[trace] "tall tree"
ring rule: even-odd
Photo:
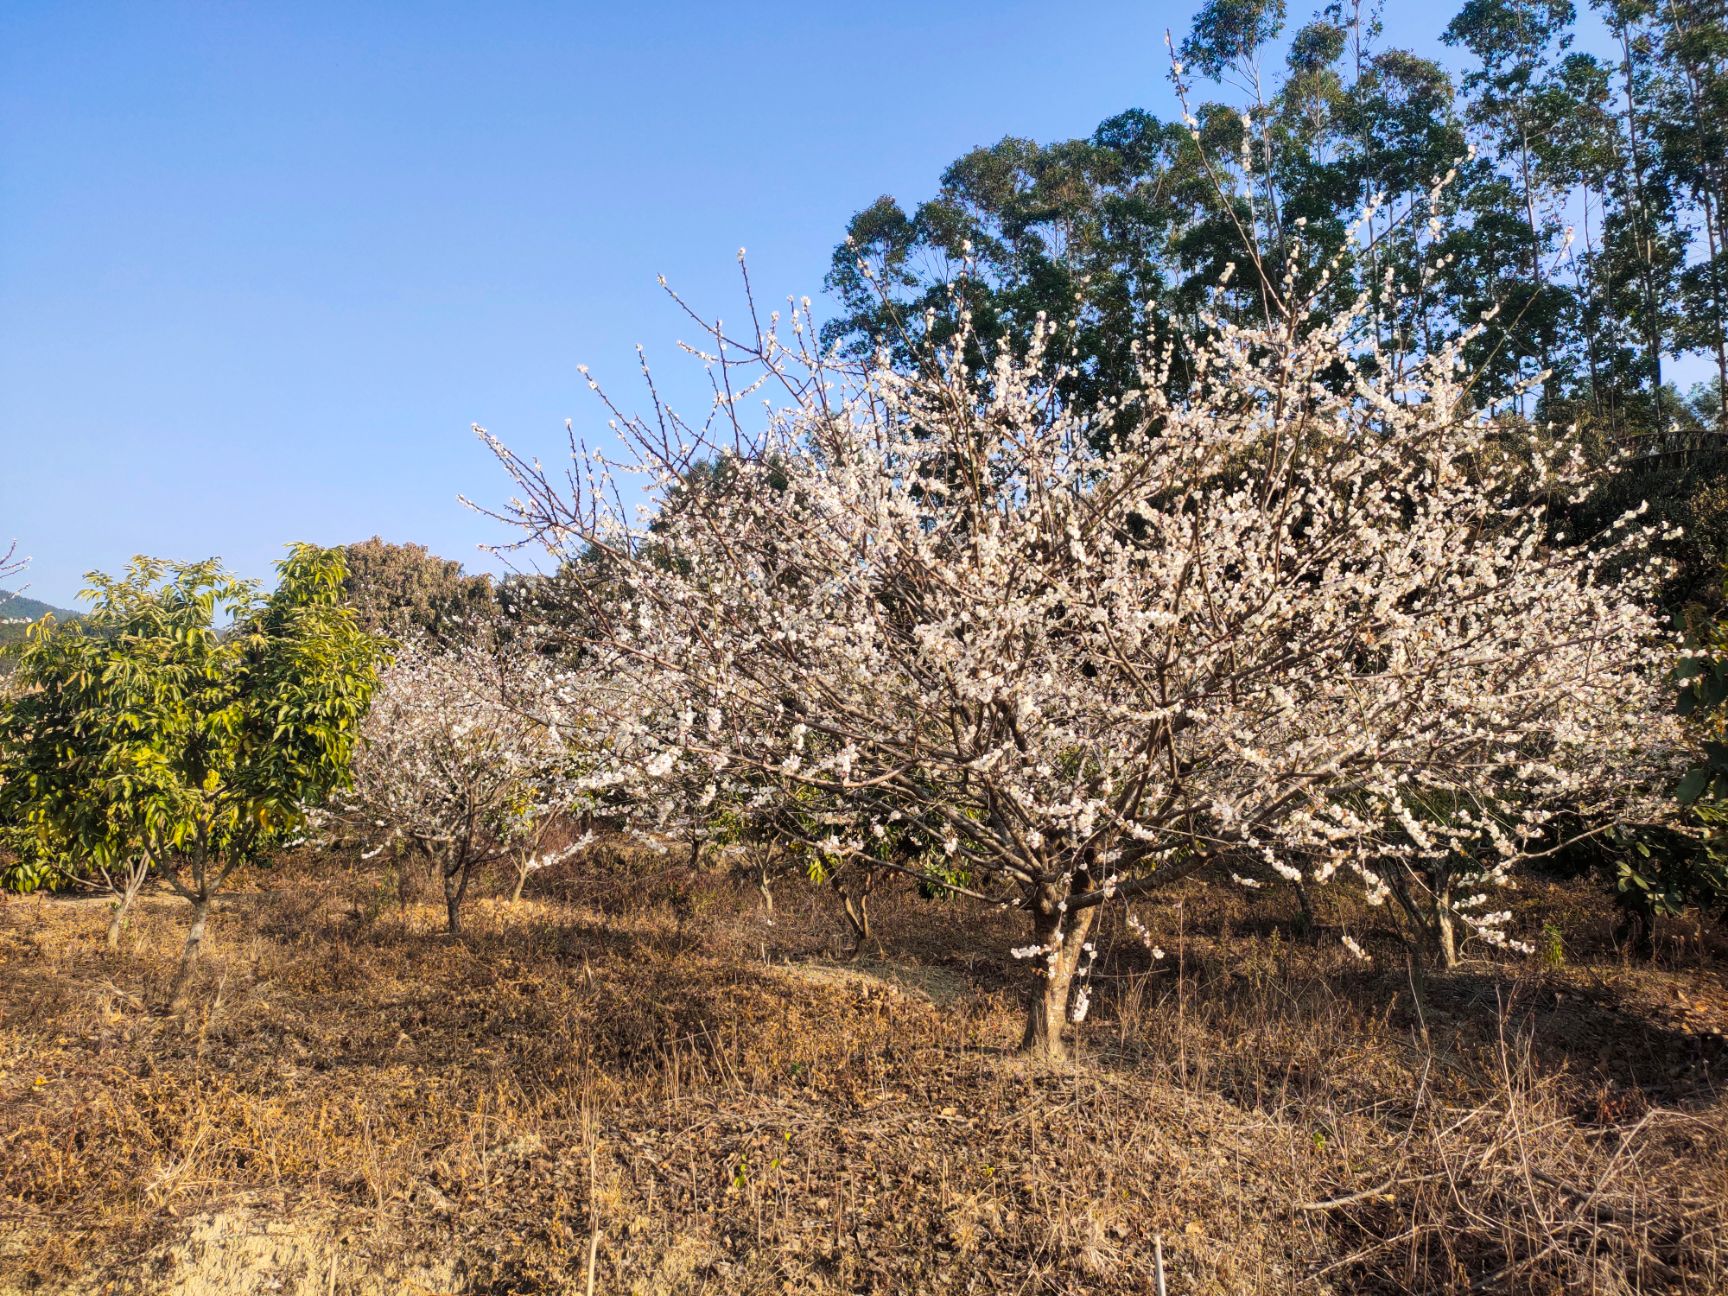
[[[1558,217],[1566,179],[1550,158],[1550,144],[1567,100],[1556,90],[1554,59],[1568,47],[1576,15],[1571,0],[1468,0],[1446,29],[1445,41],[1469,50],[1478,63],[1463,76],[1462,87],[1470,97],[1468,119],[1480,134],[1494,182],[1472,187],[1477,213],[1470,240],[1477,253],[1477,267],[1503,294],[1494,336],[1505,354],[1508,381],[1539,371],[1546,374],[1542,390],[1549,403],[1558,397],[1568,364],[1560,352],[1562,328],[1571,307],[1570,294],[1551,278],[1564,227]],[[1519,231],[1506,241],[1518,249],[1496,266],[1489,250],[1502,223]]]
[[[1678,348],[1711,354],[1716,366],[1715,404],[1710,416],[1718,431],[1728,433],[1728,7],[1719,0],[1659,0],[1651,18],[1659,39],[1655,50],[1662,69],[1660,99],[1652,131],[1666,182],[1689,198],[1704,239],[1702,255],[1694,255],[1680,275],[1683,304],[1676,339]]]
[[[344,547],[344,595],[366,628],[397,636],[427,635],[456,640],[470,635],[477,624],[487,621],[494,607],[494,589],[488,576],[465,574],[460,563],[438,557],[422,545],[390,543],[377,536]]]

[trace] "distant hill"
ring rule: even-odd
[[[36,620],[50,612],[61,618],[78,615],[70,610],[59,608],[21,594],[0,590],[0,620],[13,620],[17,619]]]
[[[50,613],[62,620],[79,616],[77,612],[53,606],[21,594],[0,590],[0,644],[14,642],[23,638],[26,625]]]

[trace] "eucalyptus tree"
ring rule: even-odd
[[[1567,517],[1567,526],[1598,526],[1641,499],[1687,536],[1661,545],[1680,564],[1659,595],[1668,611],[1718,600],[1717,569],[1728,548],[1694,538],[1720,529],[1715,497],[1728,477],[1728,233],[1724,122],[1728,120],[1728,11],[1719,0],[1590,0],[1600,24],[1583,23],[1574,0],[1456,0],[1445,61],[1388,44],[1375,0],[1332,0],[1298,27],[1278,0],[1203,0],[1172,52],[1182,114],[1168,119],[1130,107],[1079,140],[1004,139],[956,158],[923,202],[881,198],[857,213],[835,251],[827,283],[842,307],[821,335],[857,362],[882,352],[908,370],[964,338],[972,370],[986,376],[998,350],[1023,358],[1037,329],[1057,329],[1050,346],[1074,358],[1060,397],[1095,412],[1134,386],[1148,329],[1175,358],[1161,373],[1177,397],[1196,379],[1191,358],[1212,316],[1240,326],[1268,314],[1263,290],[1300,247],[1293,292],[1332,318],[1366,296],[1369,322],[1386,357],[1436,350],[1468,334],[1469,399],[1506,415],[1506,436],[1540,436],[1543,422],[1582,423],[1605,481],[1597,500]],[[1710,356],[1718,374],[1703,418],[1669,385],[1678,355]],[[1425,279],[1415,238],[1430,217],[1442,221],[1444,265]],[[1214,291],[1228,266],[1241,267],[1225,294]],[[1324,285],[1303,277],[1324,263],[1334,268]]]
[[[27,821],[97,867],[120,869],[131,895],[151,870],[192,905],[192,920],[170,995],[174,1008],[183,1005],[213,900],[236,870],[258,860],[299,830],[309,811],[345,781],[361,718],[370,700],[383,648],[342,602],[341,552],[296,544],[279,564],[272,592],[227,573],[216,560],[182,564],[139,556],[119,578],[91,572],[87,614],[75,621],[40,623],[19,655],[20,689],[7,708],[0,729],[8,795],[24,799]]]
[[[1666,180],[1690,199],[1704,246],[1690,257],[1679,278],[1684,304],[1677,326],[1677,347],[1711,355],[1717,371],[1711,420],[1719,430],[1728,431],[1728,9],[1718,0],[1660,0],[1651,15],[1658,34],[1656,52],[1663,72],[1659,107],[1652,130]]]
[[[1446,28],[1445,41],[1468,50],[1478,63],[1461,78],[1471,124],[1478,131],[1493,182],[1479,187],[1473,243],[1486,245],[1501,223],[1517,230],[1498,277],[1504,301],[1499,331],[1512,380],[1540,372],[1548,401],[1557,398],[1566,365],[1558,349],[1571,302],[1569,292],[1553,279],[1565,229],[1560,214],[1567,176],[1552,164],[1549,145],[1568,106],[1563,84],[1555,81],[1555,62],[1570,44],[1577,15],[1571,0],[1468,0]]]

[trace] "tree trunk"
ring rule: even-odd
[[[519,864],[517,881],[513,890],[510,902],[513,906],[519,902],[522,896],[526,881],[529,875],[529,869],[523,865]]]
[[[148,875],[150,859],[146,856],[130,865],[121,884],[116,890],[114,907],[106,936],[106,946],[110,953],[118,952],[120,936],[131,906]]]
[[[191,979],[205,933],[210,903],[208,896],[202,896],[193,900],[193,919],[171,989],[169,1000],[169,1012],[177,1014],[184,1010],[188,1001]]]
[[[1434,919],[1434,929],[1436,957],[1441,967],[1448,970],[1455,969],[1459,963],[1455,921],[1449,901],[1449,895],[1443,895],[1437,898]]]
[[[1034,942],[1045,951],[1033,959],[1034,982],[1029,998],[1027,1023],[1019,1051],[1026,1057],[1053,1062],[1065,1060],[1067,1053],[1061,1030],[1067,1014],[1073,979],[1087,934],[1095,917],[1095,909],[1090,907],[1078,911],[1064,931],[1065,914],[1059,909],[1057,898],[1048,894],[1039,898],[1033,911]]]
[[[447,935],[454,937],[461,935],[461,907],[469,877],[469,870],[465,864],[453,869],[446,867],[443,873],[443,880],[447,911]]]
[[[1405,921],[1398,929],[1412,968],[1418,973],[1430,964],[1451,968],[1457,962],[1453,915],[1450,909],[1451,883],[1437,881],[1434,874],[1423,875],[1407,864],[1388,872],[1386,879],[1390,893]]]
[[[1629,947],[1633,956],[1648,962],[1655,958],[1655,909],[1642,891],[1625,891],[1616,896],[1616,904],[1619,914],[1614,933],[1616,942],[1623,947]]]
[[[837,888],[840,892],[844,914],[853,936],[853,948],[850,956],[855,959],[862,955],[871,937],[867,890],[855,896],[845,888]]]
[[[1653,279],[1654,259],[1654,230],[1647,201],[1640,152],[1637,90],[1634,47],[1628,23],[1622,19],[1616,32],[1622,45],[1630,177],[1637,210],[1639,250],[1643,261],[1642,277],[1647,318],[1645,322],[1647,360],[1652,384],[1652,405],[1654,425],[1660,429],[1663,392],[1660,325]]]

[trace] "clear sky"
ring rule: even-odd
[[[241,573],[263,576],[288,540],[340,543],[382,533],[487,568],[475,546],[508,537],[455,498],[503,499],[507,482],[468,430],[477,421],[525,451],[558,454],[564,419],[604,427],[575,366],[586,361],[612,388],[628,390],[639,341],[668,380],[679,368],[680,321],[658,292],[658,272],[710,313],[737,307],[736,248],[746,245],[759,293],[816,293],[848,216],[884,192],[916,202],[959,153],[1007,134],[1066,138],[1131,105],[1171,111],[1161,31],[1182,32],[1192,4],[989,1],[798,5],[290,2],[80,4],[77,0],[11,0],[0,8],[0,534],[31,555],[30,594],[68,605],[88,568],[117,569],[135,551],[187,559],[219,554]],[[1430,51],[1451,7],[1390,0],[1389,38]],[[697,407],[700,372],[671,388]]]

